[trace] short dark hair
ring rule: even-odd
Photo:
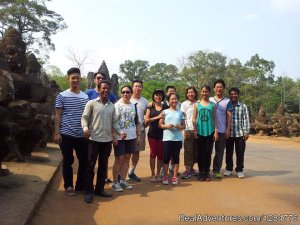
[[[140,83],[142,86],[143,88],[143,81],[139,80],[140,79],[136,79],[132,81],[132,88],[135,82],[136,83]]]
[[[162,96],[162,101],[164,101],[165,97],[164,91],[161,89],[158,89],[154,90],[154,91],[152,95],[152,99],[154,103],[155,102],[154,97],[154,95],[158,94],[159,92]]]
[[[67,74],[68,76],[72,74],[77,73],[81,75],[80,69],[75,67],[70,68],[67,72]]]
[[[173,93],[171,93],[168,97],[167,95],[167,99],[168,103],[169,101],[171,97],[171,96],[175,95],[177,98],[178,100],[179,98],[179,96],[177,94]]]
[[[111,88],[111,83],[106,80],[101,80],[98,84],[97,86],[99,90],[100,89],[102,84],[105,83]]]
[[[210,93],[211,91],[211,87],[207,85],[203,85],[203,87],[202,85],[200,90],[203,90],[201,89],[206,88]]]
[[[188,87],[185,92],[185,96],[187,100],[188,99],[187,95],[189,90],[192,89],[195,93],[195,98],[197,101],[198,97],[198,93],[195,87]]]
[[[225,83],[223,79],[219,79],[214,82],[214,87],[215,87],[217,83],[221,83],[225,89]]]
[[[175,86],[170,85],[166,87],[166,92],[168,92],[168,90],[172,88],[173,90],[174,88],[176,92],[176,90]]]
[[[95,72],[94,75],[94,80],[98,74],[104,76],[104,79],[106,79],[106,74],[105,74],[101,72]]]
[[[120,90],[121,90],[121,93],[123,89],[126,88],[130,89],[131,93],[133,92],[132,89],[133,88],[129,85],[126,85],[122,86]]]
[[[233,91],[238,93],[238,96],[240,94],[240,90],[236,87],[232,87],[232,89],[231,87],[228,93],[229,93],[229,94]]]

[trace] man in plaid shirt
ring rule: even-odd
[[[232,119],[230,137],[226,141],[226,170],[223,176],[229,176],[232,174],[233,166],[233,155],[234,147],[235,145],[236,159],[236,171],[238,178],[244,178],[243,167],[244,169],[244,155],[246,146],[246,142],[249,136],[250,123],[248,110],[246,105],[238,101],[240,90],[234,87],[229,90],[230,101],[226,109],[232,113]]]

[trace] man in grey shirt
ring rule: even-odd
[[[231,117],[231,113],[228,111],[227,106],[230,100],[224,96],[225,84],[225,82],[221,79],[220,79],[214,82],[214,89],[215,95],[214,97],[210,97],[209,100],[215,104],[216,108],[216,120],[215,122],[216,132],[218,132],[219,138],[220,139],[215,142],[215,155],[213,161],[213,174],[214,178],[221,179],[222,177],[220,173],[222,166],[224,151],[225,147],[226,139],[228,139],[230,135]]]
[[[107,193],[104,191],[105,179],[107,172],[107,166],[108,160],[111,150],[111,144],[113,140],[113,132],[120,134],[121,138],[126,138],[126,134],[120,131],[117,121],[114,121],[115,109],[114,105],[109,101],[108,97],[110,93],[111,85],[108,81],[102,80],[98,85],[99,93],[99,97],[95,99],[88,102],[85,107],[81,120],[82,127],[84,132],[84,137],[89,138],[88,155],[88,161],[86,173],[86,190],[85,201],[90,204],[93,200],[93,195],[99,195],[103,197],[111,197],[112,195]],[[94,170],[95,164],[97,159],[99,155],[97,177],[95,191],[93,186]]]

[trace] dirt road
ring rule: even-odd
[[[245,166],[245,179],[239,179],[234,176],[225,178],[221,181],[199,182],[195,177],[187,180],[182,180],[178,186],[155,184],[149,182],[149,149],[142,153],[136,173],[143,178],[141,182],[130,182],[134,186],[134,190],[126,190],[121,193],[114,192],[112,198],[106,199],[96,196],[92,204],[85,204],[84,199],[84,194],[80,193],[73,197],[68,196],[64,194],[61,172],[57,175],[45,199],[30,225],[57,225],[64,224],[68,225],[131,224],[236,224],[300,224],[300,143],[299,139],[294,140],[257,137],[251,137],[247,143]],[[112,153],[109,164],[109,171],[111,174],[111,168],[114,158]],[[181,154],[181,162],[180,171],[183,172],[183,154]],[[107,191],[112,192],[111,187],[107,186]]]

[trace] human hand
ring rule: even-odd
[[[61,138],[62,140],[61,135],[60,133],[55,133],[54,136],[54,141],[59,144],[61,143]]]
[[[122,131],[120,133],[120,138],[123,140],[125,140],[127,136],[126,132]]]
[[[90,137],[91,133],[92,132],[88,129],[86,130],[84,130],[84,137],[87,139]]]

